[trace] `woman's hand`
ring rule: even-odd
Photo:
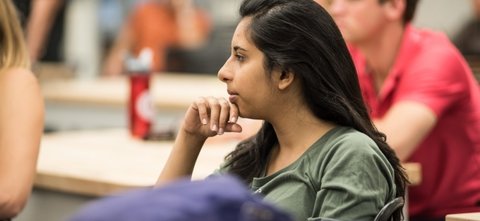
[[[183,122],[182,129],[189,134],[206,138],[222,134],[225,132],[242,132],[242,127],[237,123],[238,117],[238,106],[228,102],[225,98],[205,97],[199,97],[188,109]]]

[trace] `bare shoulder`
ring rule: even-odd
[[[33,73],[33,72],[27,69],[23,68],[9,68],[11,69],[7,69],[0,72],[0,88],[1,88],[9,90],[14,88],[23,89],[28,89],[26,88],[35,89],[35,91],[38,87],[38,82],[36,77]]]
[[[12,68],[6,69],[0,72],[0,80],[4,80],[11,81],[9,80],[16,81],[18,80],[23,81],[35,81],[36,83],[36,78],[32,71],[28,69],[19,67],[17,68]]]
[[[10,68],[12,69],[7,69],[0,72],[0,103],[11,106],[13,101],[13,104],[19,104],[25,102],[27,106],[31,107],[36,106],[40,106],[42,100],[42,95],[39,84],[36,77],[33,72],[27,69],[23,68]]]

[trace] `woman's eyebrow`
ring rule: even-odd
[[[247,51],[247,50],[239,46],[234,46],[233,48],[235,52],[240,51],[238,50],[246,51]]]

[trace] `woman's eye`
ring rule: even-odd
[[[241,55],[237,54],[235,56],[237,60],[241,62],[245,60],[245,57]]]

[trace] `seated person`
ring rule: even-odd
[[[63,40],[65,17],[68,1],[60,0],[15,0],[14,3],[20,13],[22,25],[25,28],[27,45],[30,56],[31,62],[35,63],[39,61],[52,62],[60,62],[63,60],[61,50],[62,50],[61,43]]]
[[[330,13],[337,23],[344,38],[348,43],[352,58],[356,66],[361,89],[375,126],[387,136],[388,143],[394,150],[401,161],[420,163],[422,178],[421,184],[409,187],[409,221],[438,221],[445,220],[445,214],[480,211],[480,88],[464,59],[445,34],[422,28],[415,27],[412,22],[418,0],[363,0],[357,1],[329,0],[327,6]]]
[[[231,133],[238,133],[244,129],[238,117],[263,120],[263,127],[254,135],[244,140],[229,154],[217,173],[236,175],[265,200],[288,212],[298,221],[326,219],[371,221],[387,203],[398,197],[404,198],[406,183],[406,176],[395,153],[386,143],[385,136],[375,129],[363,101],[354,64],[339,30],[332,18],[320,5],[311,0],[243,0],[240,9],[240,19],[231,42],[230,56],[218,73],[218,77],[226,86],[229,97],[200,97],[189,106],[177,135],[173,148],[157,182],[158,186],[191,175],[198,156],[208,138]],[[401,220],[402,210],[395,210],[392,220]]]
[[[124,24],[119,34],[105,60],[103,70],[103,74],[107,76],[119,75],[124,72],[124,67],[123,63],[126,55],[131,53],[135,58],[143,48],[149,48],[154,52],[153,57],[152,72],[159,72],[164,71],[166,66],[166,53],[171,47],[188,48],[192,49],[202,46],[206,41],[209,35],[210,29],[210,21],[206,13],[195,6],[192,0],[150,0],[136,6],[132,13]]]

